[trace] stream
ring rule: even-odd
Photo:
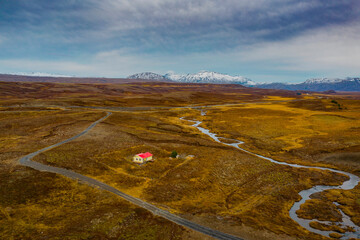
[[[194,123],[192,126],[197,128],[198,130],[212,138],[215,142],[221,143],[225,145],[234,147],[242,151],[265,160],[267,160],[277,164],[298,168],[317,169],[331,171],[331,172],[343,174],[349,177],[349,180],[345,181],[342,185],[338,186],[334,186],[318,185],[306,190],[299,192],[299,195],[303,198],[299,201],[294,203],[289,212],[291,218],[300,225],[304,228],[311,232],[319,234],[328,237],[334,231],[324,231],[313,228],[310,226],[310,222],[315,221],[319,223],[330,225],[334,224],[342,228],[351,228],[355,231],[353,232],[348,231],[344,233],[338,233],[342,235],[341,239],[345,240],[352,238],[360,238],[360,227],[353,223],[350,218],[340,208],[339,210],[342,215],[342,222],[319,221],[315,219],[309,220],[300,218],[296,213],[297,210],[299,210],[301,205],[306,201],[310,199],[310,195],[321,192],[326,190],[335,189],[350,190],[357,186],[360,180],[360,178],[353,174],[346,172],[329,168],[321,167],[307,166],[296,164],[292,164],[284,162],[280,162],[275,160],[249,151],[238,146],[244,142],[235,139],[231,139],[219,137],[206,128],[200,127],[201,121],[191,120],[187,120],[182,117],[181,120],[185,120]],[[228,143],[221,141],[221,139],[233,141],[235,143]],[[201,115],[205,117],[206,112],[203,110],[201,110]],[[341,205],[336,202],[333,203],[337,206]]]

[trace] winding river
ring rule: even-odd
[[[329,168],[321,167],[307,166],[276,161],[276,160],[254,153],[253,153],[238,146],[244,142],[235,139],[231,139],[219,137],[206,128],[200,127],[201,121],[188,120],[183,118],[179,118],[193,123],[195,123],[191,126],[195,127],[203,133],[211,137],[214,141],[230,146],[234,147],[242,151],[265,160],[267,160],[277,164],[298,168],[318,169],[323,170],[331,171],[331,172],[343,174],[349,177],[349,180],[345,181],[342,185],[338,186],[334,186],[318,185],[306,190],[299,192],[299,195],[303,198],[299,201],[294,203],[289,212],[291,218],[304,228],[314,233],[320,234],[327,237],[333,232],[331,231],[324,231],[313,228],[310,226],[310,222],[315,221],[324,224],[331,225],[333,222],[325,221],[320,221],[315,219],[309,220],[300,218],[296,213],[297,210],[299,210],[301,205],[306,201],[310,199],[310,195],[321,192],[327,190],[334,189],[338,189],[347,190],[352,189],[358,185],[360,178],[355,175],[350,173]],[[355,231],[353,232],[338,233],[342,235],[341,239],[360,238],[360,227],[353,223],[349,217],[344,212],[339,209],[339,210],[342,215],[342,222],[336,222],[335,224],[343,228],[351,228]],[[230,140],[235,143],[226,143],[220,139],[226,140]],[[201,110],[201,115],[205,117],[206,112],[203,110]],[[340,205],[338,202],[334,202],[335,205]]]
[[[66,169],[45,165],[31,160],[32,158],[41,153],[74,140],[85,134],[112,114],[109,111],[104,117],[91,124],[87,129],[75,136],[27,155],[20,159],[21,164],[38,170],[56,173],[74,179],[78,179],[85,183],[95,186],[113,193],[125,199],[158,215],[178,224],[203,233],[218,239],[229,240],[241,240],[241,238],[224,233],[195,223],[150,204],[126,194],[106,184],[91,178]],[[299,168],[308,168],[325,170],[346,175],[350,178],[339,186],[330,186],[318,185],[298,193],[303,198],[299,201],[294,203],[289,212],[291,218],[301,226],[310,231],[328,237],[331,231],[323,231],[313,228],[309,225],[311,221],[316,221],[320,223],[332,225],[332,222],[324,221],[302,219],[297,216],[296,212],[305,201],[310,199],[310,195],[330,189],[340,189],[347,190],[352,189],[359,184],[360,178],[353,174],[333,169],[321,167],[313,167],[276,161],[270,158],[250,152],[238,146],[244,142],[234,139],[230,139],[219,137],[206,128],[200,127],[201,121],[188,120],[183,118],[180,119],[194,123],[192,126],[197,128],[198,130],[212,138],[215,141],[222,144],[234,147],[249,154],[272,162],[278,164]],[[349,227],[355,230],[353,232],[347,232],[343,233],[341,239],[360,238],[360,227],[355,224],[351,221],[350,217],[346,215],[339,209],[339,210],[342,215],[342,222],[334,223],[343,228]],[[221,141],[221,139],[234,141],[232,143],[228,143]],[[206,112],[202,109],[200,115],[205,116]],[[341,204],[334,202],[335,206]]]

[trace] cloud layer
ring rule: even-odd
[[[344,68],[335,74],[356,74],[355,68],[359,69],[358,60],[354,55],[359,52],[359,43],[354,39],[359,38],[360,2],[356,0],[259,0],[255,1],[241,0],[149,0],[85,0],[81,1],[71,0],[56,1],[36,0],[14,0],[3,2],[0,11],[0,58],[3,65],[0,70],[17,69],[15,62],[24,63],[23,68],[32,67],[30,63],[33,62],[34,71],[54,70],[58,61],[60,71],[69,74],[115,76],[125,76],[135,70],[165,71],[169,70],[189,72],[196,66],[202,69],[225,71],[231,74],[265,75],[280,76],[299,74],[299,78],[306,75],[334,73],[330,71],[334,65]],[[75,67],[66,67],[71,61]],[[142,63],[142,68],[135,63]],[[114,63],[122,64],[116,67]]]

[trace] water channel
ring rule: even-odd
[[[321,167],[298,165],[300,164],[292,164],[284,162],[280,162],[270,158],[251,152],[240,147],[239,145],[245,143],[235,139],[231,139],[219,137],[206,128],[200,127],[201,121],[189,120],[182,118],[181,119],[194,123],[192,126],[197,128],[198,130],[212,138],[214,141],[230,146],[234,147],[242,151],[265,160],[270,161],[274,163],[288,166],[298,168],[319,169],[333,172],[343,174],[349,177],[349,179],[339,186],[334,186],[318,185],[306,190],[299,192],[299,195],[303,198],[299,201],[294,203],[289,212],[291,218],[304,228],[314,233],[320,234],[328,237],[334,231],[324,231],[313,228],[310,226],[310,222],[315,221],[324,224],[330,225],[334,224],[344,229],[349,228],[354,230],[343,233],[338,233],[342,235],[341,239],[345,240],[352,238],[360,238],[360,227],[355,224],[351,221],[350,217],[346,215],[343,211],[339,210],[342,215],[342,222],[338,222],[320,221],[316,219],[308,220],[310,219],[303,219],[297,216],[296,212],[305,201],[309,200],[312,194],[321,192],[326,190],[335,189],[350,190],[357,186],[360,180],[360,178],[353,174],[346,172],[329,168]],[[201,115],[204,117],[207,113],[203,110],[201,110]],[[335,202],[333,203],[337,206],[341,204]],[[229,140],[234,143],[225,143]],[[220,140],[228,140],[225,142]]]

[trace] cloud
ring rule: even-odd
[[[104,48],[132,48],[140,52],[174,52],[174,53],[211,51],[215,47],[223,49],[230,48],[263,40],[280,40],[299,35],[305,31],[333,24],[345,23],[358,17],[359,4],[357,0],[340,1],[336,0],[260,0],[256,1],[240,0],[149,0],[89,0],[79,1],[67,0],[51,2],[44,0],[35,0],[30,3],[26,1],[13,1],[18,4],[16,8],[10,10],[5,8],[9,13],[0,18],[0,23],[7,29],[15,28],[33,37],[42,35],[41,41],[50,42],[62,41],[61,43],[84,43],[92,50],[96,45]]]
[[[159,69],[159,65],[164,63],[161,61],[154,61],[151,56],[145,57],[126,54],[121,51],[114,50],[107,52],[100,52],[90,57],[86,62],[82,63],[75,61],[47,60],[17,59],[4,59],[0,60],[0,72],[6,73],[13,72],[42,72],[84,77],[125,77],[134,73],[135,72],[140,72],[145,70],[152,71],[155,69]]]
[[[27,71],[51,72],[68,75],[91,76],[124,77],[136,72],[149,71],[164,73],[170,70],[185,73],[206,69],[232,74],[244,75],[260,82],[263,78],[274,80],[288,77],[301,80],[305,75],[314,74],[358,75],[359,63],[359,34],[360,0],[259,0],[255,1],[241,0],[103,0],[88,0],[80,1],[68,0],[58,1],[36,0],[30,1],[14,0],[4,2],[0,11],[0,31],[4,39],[11,40],[1,43],[0,37],[0,68],[2,72]]]
[[[196,51],[201,52],[211,50],[216,47],[222,49],[231,48],[241,45],[251,44],[260,40],[280,40],[299,35],[305,31],[333,24],[345,23],[358,17],[358,2],[352,0],[348,1],[318,0],[305,1],[285,0],[261,0],[257,1],[239,0],[157,0],[153,1],[137,0],[105,0],[93,2],[94,7],[79,14],[84,22],[98,22],[94,35],[110,38],[116,38],[118,42],[117,48],[125,46],[130,47],[137,46],[140,51],[163,51],[179,53]]]
[[[360,42],[357,40],[360,39],[360,24],[356,23],[348,26],[333,26],[317,30],[310,30],[300,36],[277,42],[265,42],[256,44],[244,50],[239,50],[236,55],[251,62],[270,62],[275,63],[267,66],[278,70],[289,71],[318,71],[343,76],[354,75],[358,76],[360,73]]]

